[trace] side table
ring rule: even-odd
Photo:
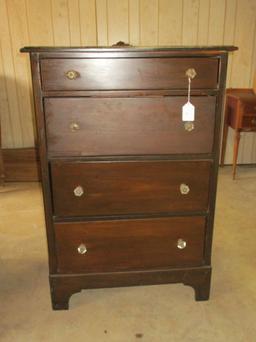
[[[235,179],[236,171],[237,159],[241,132],[256,132],[256,95],[252,89],[241,89],[237,88],[235,89],[227,89],[226,94],[225,116],[224,119],[223,135],[221,157],[221,166],[224,166],[224,161],[227,141],[228,127],[232,127],[235,131],[233,153],[233,168],[232,172],[233,176],[233,179]]]

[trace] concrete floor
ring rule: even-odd
[[[256,342],[256,336],[256,202],[256,168],[246,167],[239,167],[237,181],[232,181],[230,166],[220,170],[213,250],[213,272],[211,298],[209,302],[195,302],[193,289],[182,284],[93,290],[86,290],[71,297],[69,311],[51,311],[48,281],[47,254],[41,191],[38,183],[7,184],[0,192],[0,342],[70,341],[103,342],[130,342],[134,341],[149,342],[195,341]]]

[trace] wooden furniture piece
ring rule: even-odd
[[[228,52],[237,48],[224,46],[201,48],[134,48],[130,47],[94,48],[63,48],[27,47],[20,51],[30,53],[39,145],[49,255],[50,283],[53,309],[67,309],[70,295],[87,288],[93,288],[182,282],[195,288],[196,300],[207,300],[209,296],[211,271],[211,248],[219,152],[219,140],[220,122],[225,82]],[[191,102],[196,106],[196,121],[182,122],[182,107],[187,101],[189,76],[192,80]]]
[[[5,182],[33,182],[40,181],[40,174],[39,159],[38,154],[36,148],[7,148],[2,150],[3,154],[4,166],[4,176]]]
[[[4,185],[4,177],[5,179],[4,169],[3,152],[2,147],[1,130],[1,120],[0,122],[0,185]]]
[[[237,159],[241,132],[256,132],[256,95],[253,91],[253,89],[227,89],[226,96],[225,114],[224,119],[223,136],[222,143],[221,162],[221,166],[223,166],[224,162],[226,147],[228,131],[228,127],[234,128],[235,132],[234,138],[233,159],[233,179],[235,179],[236,171]]]

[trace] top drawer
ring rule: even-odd
[[[193,79],[192,86],[193,89],[204,89],[216,88],[218,85],[218,58],[201,58],[118,58],[112,59],[108,58],[82,59],[41,59],[41,70],[42,86],[43,90],[107,90],[158,89],[186,89],[188,84],[187,80],[186,71],[190,68],[195,69],[197,76]]]

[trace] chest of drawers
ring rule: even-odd
[[[21,50],[30,53],[40,158],[49,256],[50,284],[53,309],[67,309],[70,297],[73,293],[89,288],[171,283],[181,283],[192,286],[195,290],[196,300],[207,300],[209,296],[211,271],[211,253],[219,148],[219,133],[228,51],[233,51],[234,47],[182,48],[63,48],[29,47]],[[191,101],[195,106],[195,121],[182,121],[182,106],[187,102],[188,76],[191,77]]]

